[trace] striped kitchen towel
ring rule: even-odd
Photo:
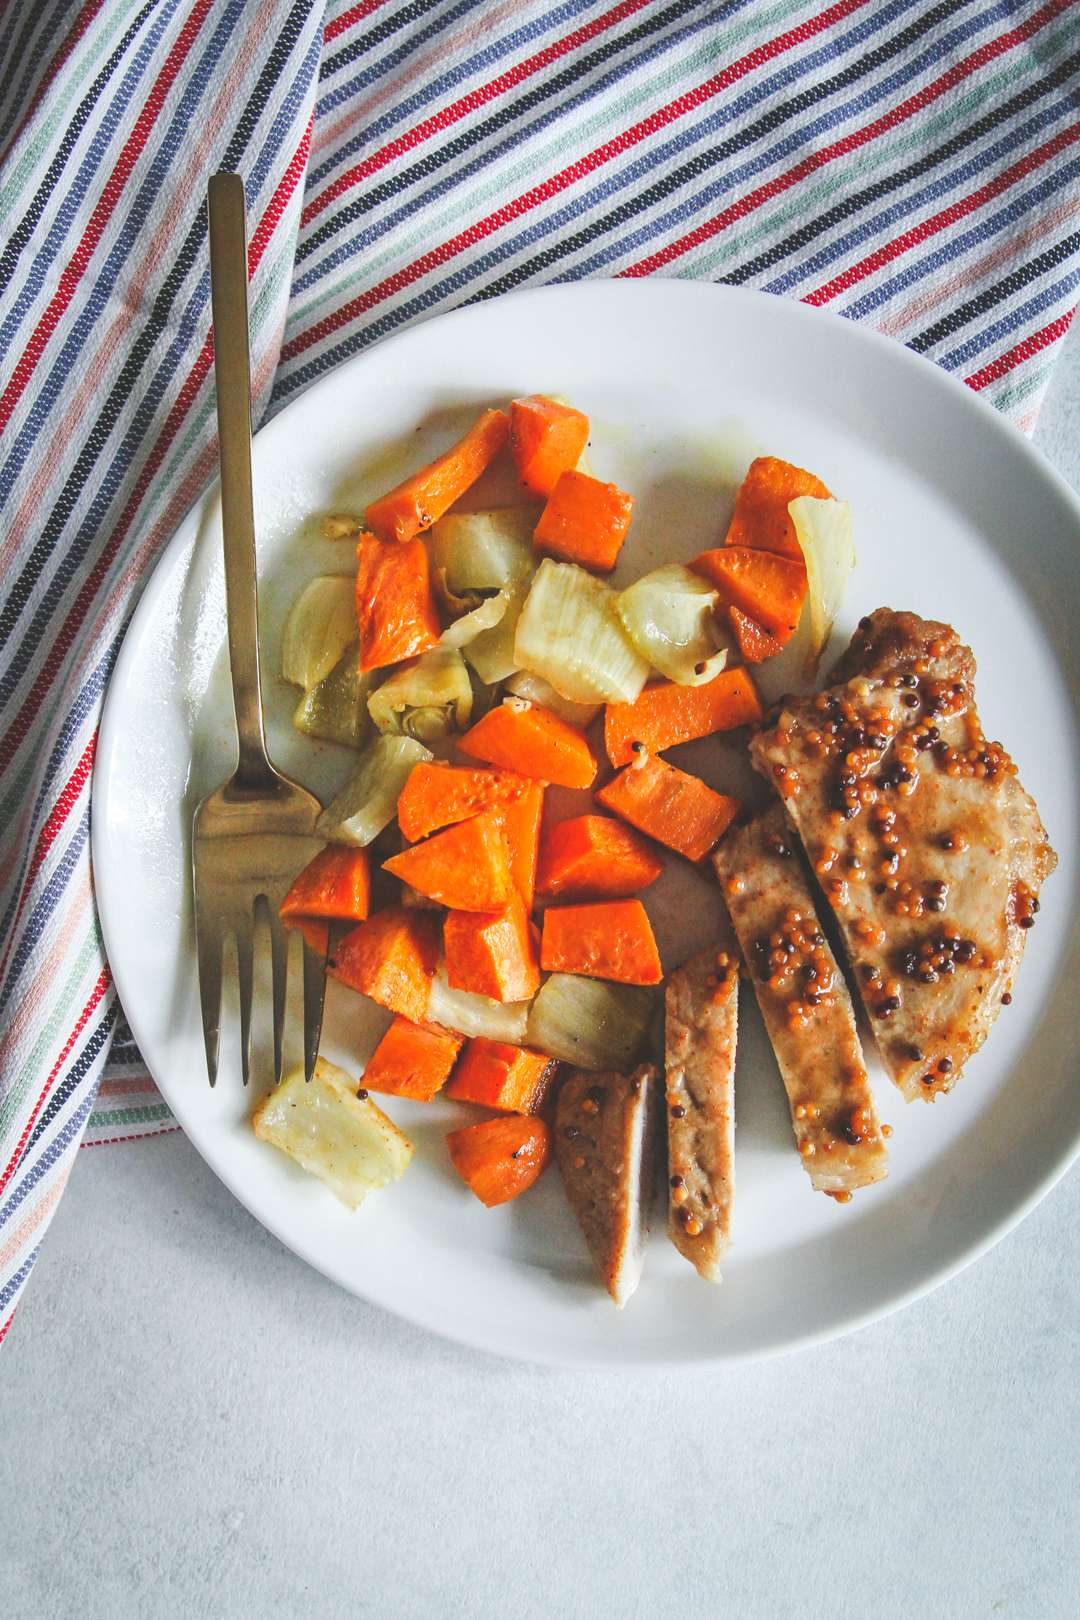
[[[762,287],[875,324],[951,370],[1029,429],[1076,299],[1080,267],[1080,19],[1071,0],[618,0],[358,0],[9,0],[0,10],[0,555],[4,585],[0,613],[0,1338],[8,1326],[81,1139],[111,1141],[169,1125],[118,1009],[95,920],[87,842],[89,794],[101,697],[137,592],[163,545],[212,475],[215,463],[204,186],[215,168],[244,174],[251,222],[252,334],[257,415],[264,418],[345,357],[427,315],[519,286],[586,277],[666,274]]]

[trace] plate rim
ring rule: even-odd
[[[830,1342],[889,1316],[942,1287],[1007,1237],[1056,1186],[1080,1155],[1080,1130],[1059,1142],[1028,1189],[972,1242],[882,1303],[839,1315],[826,1326],[799,1333],[767,1346],[728,1349],[701,1344],[674,1356],[670,1350],[635,1345],[628,1355],[614,1356],[605,1345],[551,1347],[532,1353],[515,1343],[497,1343],[462,1324],[447,1325],[406,1302],[377,1299],[282,1229],[284,1224],[252,1208],[241,1183],[217,1162],[212,1150],[182,1125],[167,1082],[159,1078],[140,1038],[141,1015],[126,1006],[114,964],[121,935],[104,888],[94,883],[94,901],[117,996],[153,1080],[177,1118],[180,1129],[210,1169],[255,1220],[300,1259],[344,1291],[442,1339],[522,1363],[586,1371],[636,1371],[738,1364],[776,1358]],[[1080,496],[1045,455],[983,396],[928,358],[875,328],[780,295],[717,283],[655,277],[629,280],[591,280],[515,290],[493,301],[483,300],[431,317],[442,326],[480,320],[488,307],[617,298],[646,301],[658,297],[702,303],[767,304],[782,320],[828,322],[845,341],[889,355],[888,364],[902,364],[958,401],[1055,492],[1080,532]],[[197,540],[196,514],[215,499],[220,482],[215,476],[192,502],[149,570],[127,622],[102,704],[91,792],[90,854],[94,871],[103,872],[109,865],[104,848],[110,811],[108,783],[121,742],[118,692],[123,688],[142,620],[151,616],[168,583],[174,562]],[[410,325],[355,354],[315,380],[258,429],[255,436],[273,435],[298,406],[331,380],[359,373],[377,351],[418,343],[431,320]],[[1068,683],[1074,700],[1080,697],[1074,683]]]

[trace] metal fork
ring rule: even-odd
[[[247,296],[247,258],[243,183],[238,175],[218,173],[208,181],[208,210],[228,639],[238,746],[237,768],[231,777],[197,806],[193,827],[195,926],[201,1007],[209,1081],[215,1085],[218,1065],[223,949],[230,935],[235,939],[238,976],[242,1073],[245,1086],[249,1080],[255,918],[261,911],[269,922],[273,984],[274,1076],[281,1079],[288,943],[277,909],[295,875],[323,846],[313,831],[321,806],[316,798],[276,770],[267,756],[263,723],[258,642],[255,538],[252,493],[250,387]],[[318,1051],[325,986],[325,958],[303,941],[304,1068],[310,1079]]]

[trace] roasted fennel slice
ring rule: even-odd
[[[356,1209],[370,1192],[399,1179],[414,1156],[412,1143],[368,1096],[359,1097],[357,1084],[340,1068],[319,1057],[310,1081],[306,1081],[302,1068],[288,1074],[255,1111],[251,1122],[256,1135],[288,1155],[303,1169],[318,1178],[350,1209]]]
[[[352,776],[317,819],[316,831],[330,842],[365,847],[394,819],[399,796],[414,765],[433,758],[431,752],[414,739],[398,735],[380,735],[368,744],[358,760]]]
[[[595,1070],[613,1069],[624,1071],[632,1065],[644,1043],[656,1010],[656,999],[649,989],[555,972],[548,977],[530,1006],[526,1035],[527,1045],[581,1068]]]
[[[816,669],[842,603],[849,577],[856,563],[850,505],[845,501],[803,496],[790,501],[788,509],[807,568],[810,641],[807,657],[808,672]]]
[[[362,674],[359,669],[358,643],[353,642],[331,673],[304,694],[295,710],[293,722],[297,729],[308,735],[356,749],[360,747],[371,726],[366,700],[377,679],[376,672]]]
[[[497,627],[515,593],[515,587],[511,585],[482,599],[470,610],[460,614],[443,630],[440,640],[442,646],[462,649],[483,633]]]
[[[434,649],[398,670],[372,692],[368,699],[369,714],[380,732],[411,737],[423,742],[438,742],[467,728],[471,717],[473,696],[469,675],[461,653],[453,647]]]
[[[346,650],[357,637],[354,578],[346,576],[318,576],[309,582],[291,608],[284,628],[282,646],[282,675],[285,680],[309,691],[327,677],[337,666]]]
[[[529,671],[521,670],[512,675],[507,682],[507,691],[512,695],[550,710],[580,729],[585,729],[600,711],[597,703],[580,703],[564,698],[546,679]]]
[[[715,678],[724,668],[728,654],[728,640],[714,614],[719,593],[703,579],[681,565],[670,563],[643,576],[619,594],[616,607],[620,619],[639,654],[665,678],[682,685],[702,684]]]
[[[433,568],[443,572],[447,584],[454,593],[463,594],[474,591],[500,590],[509,583],[527,579],[535,567],[532,533],[536,520],[536,509],[518,507],[446,515],[433,526],[431,538]]]
[[[447,981],[445,964],[441,962],[432,981],[426,1016],[428,1020],[470,1038],[481,1037],[518,1046],[524,1042],[529,1009],[528,1002],[499,1002],[479,994],[451,988]]]
[[[350,514],[335,513],[323,515],[320,521],[320,530],[324,539],[335,541],[349,539],[356,540],[363,529],[362,517]]]
[[[463,649],[464,656],[482,682],[492,687],[514,673],[518,668],[515,658],[514,646],[517,627],[525,600],[525,587],[519,583],[511,587],[506,605],[497,623],[466,643]]]
[[[616,595],[607,584],[575,565],[544,559],[534,577],[516,631],[514,652],[517,665],[545,678],[562,696],[579,703],[633,702],[641,692],[650,667],[635,648],[616,612]]]

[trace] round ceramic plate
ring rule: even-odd
[[[297,695],[277,679],[282,618],[302,581],[318,572],[350,572],[352,549],[319,539],[318,514],[355,509],[452,440],[482,405],[529,392],[560,393],[591,416],[593,472],[630,490],[638,503],[616,582],[719,542],[738,480],[751,456],[766,450],[811,468],[853,506],[859,560],[834,640],[839,647],[860,615],[883,604],[950,621],[977,653],[979,706],[987,731],[1010,747],[1061,857],[1028,948],[1016,997],[953,1094],[932,1106],[906,1105],[882,1075],[875,1080],[880,1111],[893,1126],[890,1176],[843,1207],[812,1191],[794,1149],[782,1086],[745,990],[737,1076],[736,1216],[722,1287],[705,1285],[655,1230],[640,1290],[620,1314],[596,1283],[554,1170],[516,1203],[488,1212],[458,1182],[445,1152],[444,1131],[469,1115],[451,1104],[387,1106],[418,1147],[405,1179],[352,1214],[283,1156],[254,1139],[231,1033],[217,1090],[207,1086],[194,981],[188,834],[195,803],[230,770],[234,742],[225,666],[219,507],[213,491],[189,516],[161,560],[129,628],[106,703],[94,785],[94,878],[109,957],[127,1016],[156,1081],[194,1144],[243,1203],[290,1248],[346,1288],[442,1334],[497,1352],[551,1363],[613,1365],[724,1360],[785,1350],[849,1330],[926,1291],[982,1252],[1030,1209],[1076,1153],[1080,1129],[1073,1032],[1078,946],[1077,691],[1080,505],[1029,444],[964,387],[893,342],[793,302],[705,285],[647,280],[558,287],[482,304],[408,331],[328,375],[258,434],[254,457],[267,721],[273,757],[325,798],[349,772],[350,755],[295,735],[289,717]],[[646,899],[668,967],[710,940],[717,916],[714,887],[676,858]],[[336,984],[328,993],[323,1052],[356,1075],[388,1020],[381,1010]],[[672,756],[720,787],[743,781],[745,747],[711,739]],[[507,492],[478,489],[475,505]]]

